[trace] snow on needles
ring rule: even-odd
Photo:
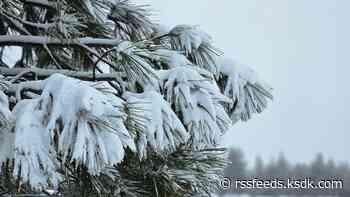
[[[77,165],[82,164],[86,165],[90,174],[97,174],[107,165],[111,165],[119,163],[124,158],[124,152],[123,147],[127,146],[133,149],[134,145],[131,137],[123,122],[127,115],[123,111],[123,101],[117,97],[109,97],[81,81],[58,74],[53,75],[44,82],[44,90],[42,96],[44,102],[51,102],[51,113],[48,120],[47,128],[52,135],[58,135],[58,151],[64,154],[64,160],[69,158],[71,162],[75,160]],[[64,128],[59,134],[54,132],[60,127]]]
[[[11,112],[9,108],[9,102],[7,97],[0,89],[0,128],[10,128],[13,123],[14,119],[14,117]]]
[[[1,163],[7,160],[7,158],[12,158],[14,147],[13,149],[13,144],[14,136],[13,132],[11,130],[14,124],[15,118],[9,108],[9,103],[6,95],[0,90],[0,163]],[[0,170],[1,172],[1,167]]]
[[[13,157],[15,160],[15,173],[21,172],[22,178],[30,183],[33,188],[45,187],[48,179],[53,185],[57,186],[59,175],[57,177],[56,168],[58,164],[55,160],[56,154],[61,153],[63,162],[81,164],[86,166],[90,174],[94,175],[98,175],[105,167],[120,163],[124,157],[124,147],[128,147],[132,150],[136,150],[134,142],[124,123],[126,116],[123,110],[125,102],[117,97],[108,96],[92,87],[87,83],[82,81],[70,78],[60,74],[55,74],[42,82],[43,92],[41,96],[35,99],[25,100],[20,101],[16,106],[14,110],[17,119],[16,120],[14,146],[15,151]]]
[[[174,106],[176,112],[182,115],[184,123],[191,134],[192,142],[194,146],[207,146],[211,147],[217,145],[220,136],[227,131],[231,124],[230,120],[221,104],[229,101],[220,91],[215,82],[200,75],[196,68],[182,66],[184,67],[177,67],[170,70],[167,75],[163,76],[164,86],[166,93],[166,98],[169,103]]]
[[[24,183],[27,182],[34,188],[48,188],[48,181],[54,185],[57,186],[62,177],[56,171],[58,163],[56,160],[56,152],[50,144],[50,134],[43,124],[49,112],[41,99],[31,99],[29,100],[23,100],[17,104],[14,110],[16,117],[15,135],[13,143],[14,149],[14,155],[11,157],[15,160],[13,175],[20,175]]]
[[[273,99],[272,92],[272,88],[262,81],[258,76],[255,71],[247,66],[241,65],[236,63],[232,60],[224,57],[217,58],[217,63],[221,77],[220,81],[224,86],[224,94],[228,97],[232,99],[233,104],[228,107],[231,118],[234,123],[240,120],[245,121],[250,119],[254,113],[260,113],[267,107],[268,101],[267,99]]]
[[[180,66],[192,65],[192,63],[183,55],[177,51],[166,49],[158,49],[154,52],[153,53],[153,59],[158,61],[156,62],[158,62],[166,64],[168,68],[172,68]]]
[[[195,64],[208,70],[215,74],[217,73],[217,69],[215,63],[215,57],[222,53],[212,45],[212,38],[205,32],[200,29],[196,26],[186,25],[178,25],[173,28],[169,33],[170,38],[170,42],[172,49],[185,52],[185,53],[189,60]]]
[[[139,137],[137,140],[139,156],[141,158],[145,158],[147,154],[147,143],[155,151],[159,153],[170,153],[176,150],[176,149],[180,144],[184,144],[188,140],[189,136],[186,130],[181,122],[173,111],[170,106],[163,98],[160,94],[154,91],[150,90],[140,94],[133,93],[129,92],[125,93],[123,97],[126,98],[128,103],[133,103],[135,108],[140,110],[136,110],[137,115],[141,117],[149,117],[144,127],[144,131],[141,132]]]

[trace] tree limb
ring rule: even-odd
[[[12,28],[16,30],[20,33],[23,34],[30,35],[29,31],[24,27],[23,26],[19,21],[15,19],[11,16],[1,10],[1,11],[0,15],[4,16],[5,19],[11,24],[12,24]]]
[[[26,90],[35,91],[33,92],[38,92],[42,90],[42,81],[36,80],[38,81],[27,81],[15,84],[10,84],[7,90],[4,91],[8,94],[13,94],[16,96],[16,100],[18,101],[21,100],[21,95],[22,91]]]
[[[45,45],[52,46],[78,46],[81,44],[86,45],[90,47],[104,47],[109,48],[117,46],[121,41],[120,39],[116,39],[96,38],[86,37],[75,39],[60,39],[51,37],[43,36],[18,35],[7,35],[3,36],[0,36],[0,46],[37,46],[35,45],[41,46],[47,44]]]
[[[7,20],[15,25],[17,29],[23,31],[25,30],[22,30],[22,26],[18,25],[19,22],[20,23],[23,25],[25,25],[37,28],[42,29],[46,31],[47,30],[51,27],[55,26],[57,24],[53,23],[44,23],[46,24],[40,23],[35,23],[28,21],[22,19],[8,12],[5,11],[7,10],[2,9],[0,13],[0,15],[3,15]],[[30,33],[25,32],[26,35],[30,35]],[[18,22],[17,24],[14,20],[18,21]]]
[[[22,2],[30,4],[37,6],[38,6],[51,9],[56,9],[57,7],[57,3],[48,1],[46,0],[22,0]]]
[[[19,77],[33,77],[33,73],[37,78],[41,79],[45,79],[53,74],[58,73],[71,77],[76,78],[83,80],[89,81],[93,81],[93,74],[90,72],[80,72],[68,70],[49,69],[31,68],[10,68],[0,67],[0,73],[6,77],[11,76],[15,77],[16,81]],[[121,73],[97,73],[96,76],[95,80],[98,81],[116,81],[117,79],[118,78],[123,76],[123,74]]]
[[[68,70],[47,69],[33,68],[6,68],[0,67],[0,73],[6,77],[12,76],[15,78],[10,82],[17,80],[22,77],[34,77],[31,75],[35,74],[35,78],[43,79],[47,78],[53,74],[58,73],[71,77],[76,78],[83,80],[90,81],[105,81],[110,82],[115,81],[119,78],[122,77],[122,73],[100,73],[95,75],[95,80],[91,72],[80,72]],[[8,94],[15,95],[17,101],[22,100],[21,95],[23,91],[41,92],[42,88],[42,81],[38,80],[33,81],[28,81],[17,83],[10,83],[8,87],[5,91]]]

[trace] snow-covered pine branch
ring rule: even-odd
[[[14,149],[14,143],[12,143],[14,140],[14,134],[12,130],[15,123],[15,117],[11,111],[10,112],[8,97],[3,93],[1,89],[0,90],[0,163],[2,163],[7,160],[7,159],[12,157]]]
[[[124,124],[127,114],[123,111],[125,102],[117,97],[110,95],[108,96],[97,90],[85,82],[66,77],[60,74],[55,74],[41,82],[43,92],[40,97],[33,99],[20,101],[16,106],[13,113],[16,117],[16,124],[14,131],[14,141],[8,142],[15,150],[9,159],[13,158],[15,161],[15,168],[14,175],[20,174],[24,181],[28,181],[34,188],[47,186],[47,179],[51,180],[51,184],[58,186],[57,173],[59,170],[59,164],[56,160],[57,153],[61,155],[62,164],[66,163],[74,163],[76,166],[83,165],[87,167],[89,172],[93,175],[99,174],[106,166],[111,166],[122,161],[124,157],[124,148],[128,147],[132,150],[136,150],[133,138]],[[0,108],[9,115],[4,101],[4,107]],[[12,130],[8,130],[5,138],[13,132]],[[2,150],[9,147],[1,147]],[[6,143],[0,146],[6,146]]]
[[[15,119],[11,111],[10,111],[8,98],[7,95],[6,96],[0,88],[0,126],[1,130],[6,130],[11,129],[14,124],[14,121]],[[0,135],[1,137],[1,133]],[[0,156],[1,158],[1,154]]]
[[[157,63],[161,65],[164,64],[166,65],[165,68],[172,68],[180,66],[183,66],[192,65],[192,64],[184,55],[177,51],[166,49],[158,49],[154,51],[154,56],[152,57]],[[163,66],[159,66],[162,68],[163,68]]]
[[[268,103],[268,99],[273,99],[272,88],[259,78],[256,72],[247,66],[239,64],[228,58],[219,57],[216,64],[218,65],[221,79],[218,81],[222,84],[224,93],[226,96],[232,99],[232,104],[228,105],[228,111],[232,120],[234,123],[240,120],[245,121],[249,120],[254,113],[260,113],[266,108]]]
[[[219,137],[221,136],[229,129],[231,122],[224,110],[223,104],[229,102],[228,98],[221,94],[221,93],[215,82],[211,79],[201,76],[197,69],[186,66],[174,67],[169,71],[168,75],[164,76],[163,81],[166,98],[168,102],[172,105],[177,113],[181,114],[182,120],[191,134],[191,142],[193,147],[200,148],[213,147],[217,145],[219,141]]]
[[[255,113],[260,113],[266,108],[268,99],[272,99],[272,89],[261,80],[253,70],[219,56],[221,52],[214,46],[212,38],[198,26],[179,25],[169,30],[151,20],[148,7],[134,4],[128,0],[64,0],[60,1],[34,0],[0,0],[0,190],[4,181],[10,182],[5,187],[6,193],[38,193],[48,189],[59,195],[79,196],[132,196],[136,197],[153,196],[209,196],[219,189],[219,178],[226,161],[223,149],[217,147],[221,136],[231,128],[232,124],[240,120],[246,121]],[[9,50],[14,48],[19,49],[19,55],[11,64],[4,59],[15,54]]]
[[[45,69],[33,67],[34,68],[12,68],[0,67],[0,73],[1,73],[6,77],[15,77],[17,80],[23,77],[26,78],[26,77],[31,78],[44,79],[56,73],[57,73],[74,78],[75,78],[88,81],[94,81],[92,80],[101,81],[115,81],[116,79],[124,76],[123,73],[116,73],[118,72],[110,73],[97,73],[95,77],[94,77],[92,72],[77,71],[58,69]]]
[[[128,0],[117,0],[115,6],[114,4],[108,16],[110,20],[114,21],[116,27],[114,33],[122,39],[127,40],[133,40],[135,41],[144,39],[150,37],[153,31],[153,27],[154,25],[149,18],[150,14],[146,6],[140,6],[132,3]]]
[[[189,135],[186,130],[182,123],[166,101],[163,98],[160,94],[154,91],[148,91],[141,94],[130,93],[130,92],[125,93],[123,97],[126,98],[127,102],[131,104],[136,111],[133,112],[134,116],[145,117],[149,118],[144,126],[144,130],[138,132],[137,142],[137,146],[140,158],[147,158],[147,147],[150,146],[152,150],[161,154],[170,153],[174,152],[182,144],[184,144],[188,141]]]
[[[217,48],[213,46],[211,36],[205,32],[201,30],[198,26],[184,25],[178,25],[173,28],[169,33],[171,48],[179,51],[183,51],[190,61],[191,61],[195,64],[204,68],[215,74],[217,73],[217,69],[215,63],[215,58],[222,53]]]
[[[54,2],[49,1],[45,0],[22,0],[23,2],[28,4],[32,4],[36,6],[39,6],[52,9],[56,9],[57,8],[57,4]]]
[[[76,39],[60,39],[51,37],[43,36],[34,36],[12,35],[10,36],[8,35],[4,36],[0,36],[0,46],[40,46],[45,45],[52,46],[63,46],[67,47],[70,46],[77,46],[80,44],[86,45],[92,47],[114,47],[118,45],[121,41],[120,39],[115,39],[95,38],[87,37]]]

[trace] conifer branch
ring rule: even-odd
[[[41,7],[52,9],[56,9],[57,5],[57,3],[48,1],[46,0],[21,0],[25,3],[30,4]]]
[[[108,48],[116,46],[121,42],[120,39],[95,38],[87,37],[80,38],[76,39],[61,39],[50,37],[44,36],[40,36],[18,35],[7,35],[5,36],[0,36],[0,46],[36,46],[40,45],[41,46],[47,44],[45,45],[52,46],[66,46],[64,47],[73,46],[77,46],[81,44],[88,45],[86,46],[93,47],[101,47]]]
[[[44,79],[56,73],[59,73],[70,77],[77,78],[83,80],[89,81],[93,81],[93,76],[92,72],[75,71],[59,69],[53,69],[27,68],[10,68],[0,67],[0,73],[5,76],[18,78],[19,77],[33,77],[33,75],[40,79]],[[96,77],[95,80],[100,81],[116,81],[117,77],[120,77],[124,74],[120,73],[115,72],[117,73],[96,73]]]

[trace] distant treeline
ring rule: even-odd
[[[322,153],[318,153],[312,161],[308,163],[301,163],[291,164],[281,152],[276,159],[273,159],[266,163],[265,164],[261,157],[257,157],[252,169],[247,169],[247,162],[245,161],[243,152],[239,149],[235,148],[231,148],[229,152],[229,159],[231,163],[225,170],[225,177],[230,178],[232,184],[230,188],[223,191],[223,193],[248,193],[254,195],[295,195],[299,196],[308,195],[329,195],[349,197],[350,195],[350,169],[348,163],[337,163],[331,159],[326,160]],[[300,181],[309,179],[318,183],[318,181],[329,180],[342,181],[343,189],[335,189],[334,187],[339,187],[339,183],[334,183],[333,189],[304,189],[305,185],[300,185],[299,189],[277,188],[276,187],[267,189],[265,188],[248,188],[236,187],[236,180],[252,180],[255,179],[255,185],[257,180],[284,180],[284,184],[287,184],[287,179]],[[245,185],[237,184],[241,186],[248,186],[246,181]],[[329,187],[331,185],[325,185]]]

